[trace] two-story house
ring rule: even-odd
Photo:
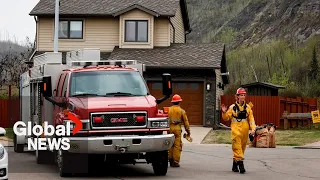
[[[59,44],[58,51],[64,53],[68,51],[84,48],[100,48],[101,52],[101,59],[115,59],[130,60],[134,59],[146,64],[146,71],[144,75],[149,87],[151,94],[158,98],[162,96],[160,82],[162,73],[171,73],[173,80],[173,88],[174,92],[182,96],[183,100],[182,106],[187,112],[191,124],[196,125],[212,126],[218,107],[219,99],[223,91],[219,88],[222,83],[222,77],[220,72],[221,64],[225,67],[225,55],[224,46],[219,44],[190,44],[186,43],[186,37],[191,31],[188,15],[187,6],[185,0],[60,0]],[[36,25],[36,48],[35,53],[30,57],[49,51],[53,51],[54,43],[54,28],[55,0],[40,0],[38,4],[34,7],[30,14],[35,17]],[[170,106],[170,100],[166,100],[161,106]]]

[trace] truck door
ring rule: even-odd
[[[57,102],[62,102],[62,91],[63,85],[65,78],[66,73],[61,73],[60,77],[56,85],[56,87],[53,93],[54,99]],[[59,115],[60,110],[61,112],[61,108],[58,106],[54,106],[54,112],[53,114],[54,124],[55,126],[56,122],[55,120],[60,117],[58,117]]]

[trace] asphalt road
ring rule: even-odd
[[[247,172],[246,174],[235,173],[231,171],[232,161],[232,152],[230,147],[220,147],[212,145],[191,145],[185,144],[181,159],[181,168],[173,168],[169,167],[167,176],[158,177],[153,175],[151,164],[124,165],[113,167],[105,167],[102,174],[98,175],[90,175],[74,177],[69,179],[81,179],[85,180],[102,179],[179,179],[184,180],[188,179],[215,180],[221,179],[254,180],[262,180],[279,179],[283,180],[296,179],[302,180],[306,179],[320,179],[320,153],[319,149],[297,149],[278,147],[274,149],[247,148],[246,155],[245,165]],[[38,165],[35,161],[35,155],[31,153],[26,153],[20,154],[14,153],[12,147],[7,147],[9,155],[9,180],[39,180],[48,179],[52,180],[59,179],[66,179],[60,177],[56,165]]]

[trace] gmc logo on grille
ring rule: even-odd
[[[112,123],[123,123],[128,122],[127,118],[111,118],[110,121]]]

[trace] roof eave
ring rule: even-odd
[[[113,17],[112,15],[108,14],[59,14],[59,17]],[[53,17],[56,15],[53,13],[33,13],[35,14],[28,14],[31,16],[48,17]]]
[[[248,87],[256,85],[260,85],[271,88],[276,89],[285,89],[285,87],[284,86],[280,86],[276,85],[275,86],[268,84],[266,84],[262,82],[253,82],[255,83],[244,84],[246,85],[241,85],[241,87],[247,88]]]
[[[59,14],[59,17],[111,17],[116,18],[117,16],[109,14]],[[56,15],[54,14],[47,14],[41,13],[37,13],[35,14],[28,14],[31,16],[48,17],[53,17]],[[173,17],[176,15],[168,14],[164,14],[160,15],[155,16],[157,17]]]

